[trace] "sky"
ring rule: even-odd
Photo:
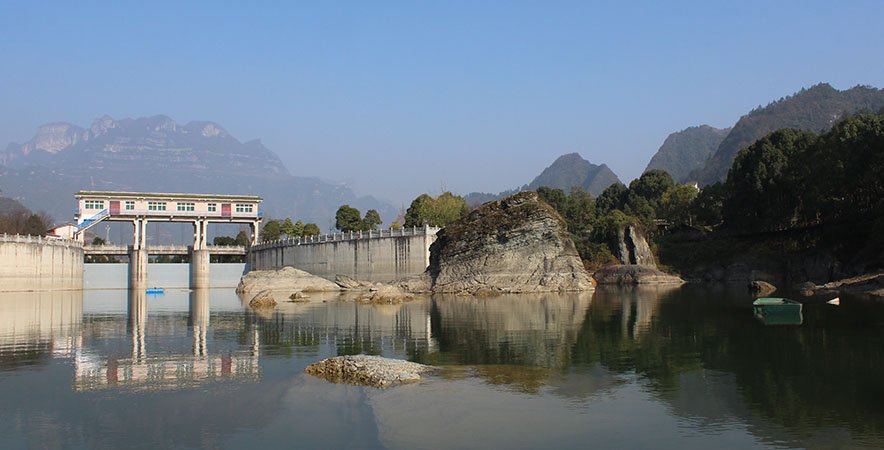
[[[106,113],[117,119],[165,114],[182,124],[192,120],[214,120],[242,141],[258,139],[279,155],[292,174],[347,182],[361,195],[371,195],[404,205],[421,192],[497,192],[526,184],[561,154],[576,152],[595,164],[607,164],[625,182],[639,176],[668,133],[701,124],[728,128],[751,109],[822,81],[842,90],[859,84],[884,87],[884,1],[735,1],[646,2],[628,1],[260,2],[0,2],[0,146],[30,139],[40,124],[64,120],[84,127]]]

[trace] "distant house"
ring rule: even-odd
[[[68,239],[74,239],[74,235],[77,229],[76,225],[68,223],[62,225],[49,230],[47,230],[46,237],[54,237]]]

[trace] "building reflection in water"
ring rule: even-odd
[[[127,331],[132,343],[131,358],[118,358],[96,355],[88,349],[81,349],[75,360],[75,390],[84,391],[114,387],[123,387],[141,389],[174,389],[209,382],[224,380],[258,380],[260,376],[258,336],[254,329],[248,334],[252,341],[248,351],[230,352],[211,355],[208,349],[208,333],[210,313],[210,290],[195,290],[190,292],[187,322],[191,328],[193,336],[192,349],[186,354],[175,354],[172,348],[155,348],[152,355],[147,347],[149,328],[162,334],[162,327],[148,327],[149,322],[147,310],[148,298],[144,291],[129,290],[128,294],[127,315]]]

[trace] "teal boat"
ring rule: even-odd
[[[146,289],[146,294],[151,295],[160,295],[164,294],[164,288],[160,287],[151,287]]]
[[[802,304],[796,301],[784,298],[777,298],[763,297],[756,299],[753,303],[753,309],[755,317],[767,325],[799,325],[803,323]]]

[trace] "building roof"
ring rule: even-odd
[[[237,201],[260,202],[263,200],[261,197],[248,195],[210,194],[178,193],[138,192],[110,191],[89,191],[83,190],[74,194],[75,198],[79,199],[85,197],[89,197],[131,199],[153,198],[168,199],[187,199],[211,201],[211,200],[224,201]]]

